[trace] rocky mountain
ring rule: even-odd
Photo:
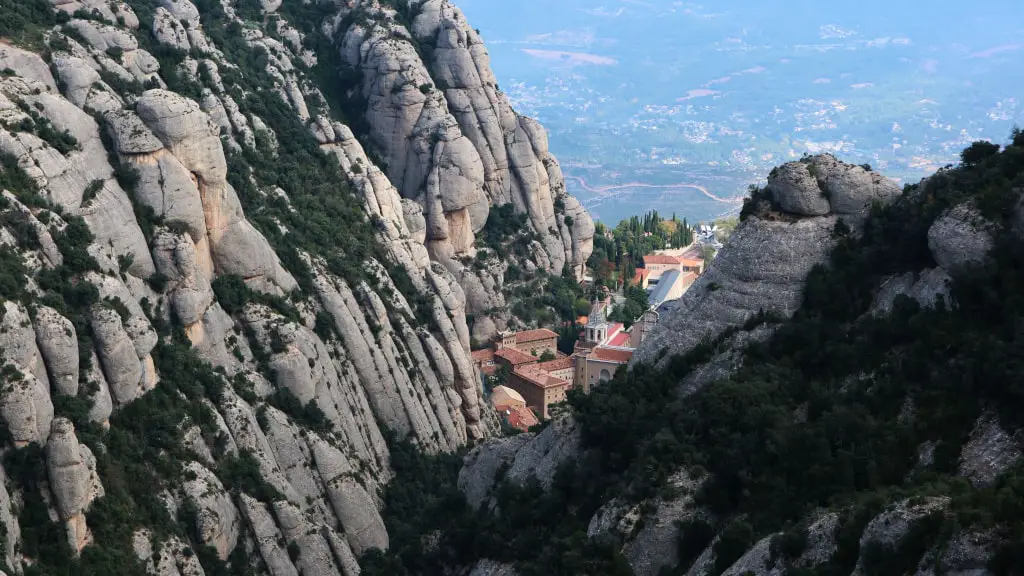
[[[0,3],[0,371],[4,482],[0,491],[0,573],[359,575],[359,557],[389,545],[381,492],[393,476],[392,447],[405,442],[426,453],[450,453],[494,430],[469,353],[471,335],[486,337],[510,321],[502,272],[512,264],[543,274],[579,276],[591,249],[592,221],[566,190],[542,127],[513,111],[497,86],[480,38],[448,0],[326,3],[261,0],[32,0]],[[520,260],[477,254],[492,208],[522,216],[526,225],[517,233],[530,244]]]
[[[571,400],[572,414],[537,433],[484,441],[449,476],[448,485],[464,494],[469,508],[486,510],[497,520],[448,519],[440,524],[448,534],[465,528],[496,532],[502,544],[443,539],[437,555],[459,558],[482,574],[790,575],[887,574],[1020,574],[1022,569],[1019,511],[1024,446],[1019,408],[1020,253],[1024,191],[1024,137],[1017,131],[1007,149],[982,141],[964,151],[962,164],[902,190],[867,167],[847,164],[826,154],[779,166],[746,202],[740,225],[713,263],[639,349],[632,366],[605,386]],[[416,542],[393,542],[392,550],[416,549]]]

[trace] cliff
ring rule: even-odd
[[[392,478],[389,441],[408,441],[427,453],[450,452],[490,434],[479,379],[469,356],[471,313],[481,319],[474,333],[485,337],[507,321],[500,269],[486,274],[463,265],[493,206],[513,205],[538,235],[536,266],[559,275],[565,266],[581,275],[594,229],[584,210],[568,194],[539,124],[516,114],[498,91],[481,40],[448,2],[411,3],[400,10],[374,3],[323,4],[198,0],[35,0],[0,6],[3,40],[0,44],[0,189],[0,344],[5,486],[0,492],[4,571],[77,569],[87,573],[176,575],[212,573],[359,574],[359,557],[389,544],[379,492]],[[399,14],[417,14],[407,27],[396,20]],[[436,44],[427,58],[417,44]]]

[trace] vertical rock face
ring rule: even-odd
[[[426,242],[432,256],[458,276],[464,271],[453,258],[471,253],[475,237],[487,220],[489,206],[509,204],[529,216],[530,227],[539,235],[545,269],[559,274],[566,264],[581,276],[584,263],[592,251],[593,222],[576,200],[567,194],[559,165],[549,151],[545,132],[534,120],[517,115],[497,86],[485,46],[459,10],[446,0],[409,2],[410,28],[405,27],[390,8],[381,8],[376,1],[360,1],[353,9],[371,18],[372,25],[358,18],[349,28],[339,31],[342,57],[362,74],[362,96],[367,99],[366,115],[372,143],[386,160],[388,176],[406,198],[417,200],[424,212]],[[470,312],[483,312],[497,294],[470,298]],[[422,57],[414,44],[430,47],[429,57]],[[462,284],[476,289],[480,281],[466,280]]]
[[[50,307],[40,307],[36,312],[34,323],[37,343],[54,387],[59,393],[72,396],[77,395],[79,383],[78,379],[79,371],[78,341],[73,324]]]
[[[79,443],[72,423],[64,418],[55,418],[52,424],[51,433],[46,445],[46,462],[50,488],[53,493],[60,518],[65,524],[69,546],[77,553],[92,540],[83,514],[94,499],[104,496],[104,490],[97,474],[95,457],[87,447]]]

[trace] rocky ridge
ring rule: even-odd
[[[364,110],[374,137],[361,143],[341,121],[311,73],[321,56],[311,49],[310,30],[288,20],[311,13],[268,0],[253,9],[230,2],[53,0],[53,19],[40,25],[40,49],[0,45],[0,151],[3,155],[0,248],[14,282],[0,291],[0,356],[3,366],[0,414],[13,450],[44,446],[41,499],[76,555],[95,541],[85,513],[103,499],[113,457],[106,443],[128,423],[119,415],[152,402],[182,403],[188,415],[169,432],[182,479],[159,481],[161,507],[184,531],[168,535],[166,526],[136,524],[127,546],[150,574],[204,574],[211,562],[248,563],[261,574],[359,574],[358,557],[389,544],[378,493],[391,477],[387,435],[410,440],[426,451],[450,451],[489,434],[470,348],[467,314],[501,310],[500,280],[478,277],[457,259],[471,250],[493,204],[515,204],[541,235],[539,266],[559,274],[565,265],[579,273],[590,250],[593,224],[577,202],[567,195],[541,126],[516,114],[497,90],[483,46],[456,9],[444,1],[416,7],[415,38],[455,36],[425,64],[410,42],[380,43],[379,67],[403,61],[399,76],[421,74],[422,84],[453,86],[448,92],[432,87],[430,111],[414,114],[389,97]],[[311,199],[285,182],[270,182],[251,162],[293,162],[298,150],[326,153],[305,169],[334,166],[338,198],[352,198],[363,257],[358,273],[327,243],[284,240],[306,232],[289,223],[308,219]],[[332,31],[343,55],[390,29],[393,9],[370,4],[340,7]],[[16,573],[34,557],[21,546],[16,504],[28,489],[18,477],[0,495],[0,518],[6,527],[4,565]],[[194,370],[211,394],[177,389],[177,369]],[[419,125],[388,129],[383,118],[397,113]],[[397,80],[369,78],[359,88],[372,103],[372,89]],[[252,466],[258,484],[239,485],[238,466]],[[366,141],[387,160],[383,171],[363,150]],[[420,152],[388,148],[386,133]],[[354,10],[374,17],[344,29]],[[372,57],[348,63],[368,71]],[[199,563],[192,553],[204,550],[213,555]]]
[[[488,52],[478,33],[472,29],[459,9],[446,0],[412,0],[393,8],[376,0],[355,1],[337,28],[342,58],[361,77],[360,97],[365,103],[365,116],[369,127],[368,140],[387,166],[386,173],[404,197],[416,201],[422,211],[425,243],[432,258],[459,279],[467,297],[467,313],[491,316],[474,329],[475,336],[483,341],[509,320],[507,314],[492,313],[505,307],[501,271],[476,273],[461,260],[473,254],[474,240],[484,227],[491,206],[513,204],[516,210],[527,214],[530,227],[539,235],[533,246],[534,266],[559,275],[566,266],[580,279],[593,246],[594,224],[577,200],[567,194],[558,161],[549,153],[546,132],[532,119],[517,115],[500,89],[490,68]]]

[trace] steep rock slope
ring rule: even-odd
[[[75,564],[88,573],[172,575],[251,570],[271,574],[359,574],[359,557],[390,544],[378,494],[391,478],[389,435],[427,452],[448,452],[489,434],[477,376],[469,356],[468,311],[501,307],[457,261],[454,245],[438,235],[441,228],[468,241],[457,252],[468,253],[492,203],[513,204],[551,234],[542,247],[545,268],[579,267],[589,253],[589,218],[565,191],[539,125],[515,115],[503,98],[492,102],[519,127],[502,133],[517,160],[486,164],[452,119],[452,148],[440,147],[435,158],[404,157],[410,171],[432,172],[434,197],[444,191],[443,208],[425,202],[426,194],[409,192],[397,155],[382,170],[368,156],[332,97],[343,81],[336,63],[348,36],[330,27],[351,15],[352,7],[297,3],[200,0],[34,0],[1,7],[4,31],[23,45],[0,44],[0,189],[0,346],[5,484],[0,496],[4,546],[0,569],[19,574],[26,563],[57,572]],[[574,216],[571,226],[554,213],[556,203]],[[464,162],[475,153],[480,177]],[[483,53],[480,73],[490,78]]]
[[[859,166],[844,163],[829,155],[820,155],[789,163],[773,170],[764,189],[759,191],[748,201],[741,224],[708,270],[660,322],[634,355],[634,362],[665,363],[666,355],[685,354],[700,342],[714,339],[731,327],[739,327],[760,312],[790,317],[801,305],[804,281],[813,267],[824,263],[841,235],[835,233],[837,224],[858,229],[873,203],[891,201],[901,192],[894,183]]]
[[[413,0],[395,3],[395,8],[370,0],[353,3],[336,28],[342,57],[362,81],[359,94],[367,125],[367,138],[387,166],[386,173],[404,197],[415,200],[424,211],[426,245],[432,257],[459,278],[467,295],[468,312],[493,315],[503,323],[508,319],[497,312],[505,305],[500,279],[465,266],[461,259],[474,256],[474,241],[485,225],[490,207],[509,204],[528,215],[528,224],[536,234],[530,259],[537,267],[559,275],[566,266],[579,278],[593,247],[594,224],[577,200],[567,194],[559,165],[548,149],[546,133],[534,120],[516,114],[499,88],[490,66],[488,53],[477,32],[471,28],[460,11],[447,0]],[[476,333],[483,338],[489,330],[482,326]]]

